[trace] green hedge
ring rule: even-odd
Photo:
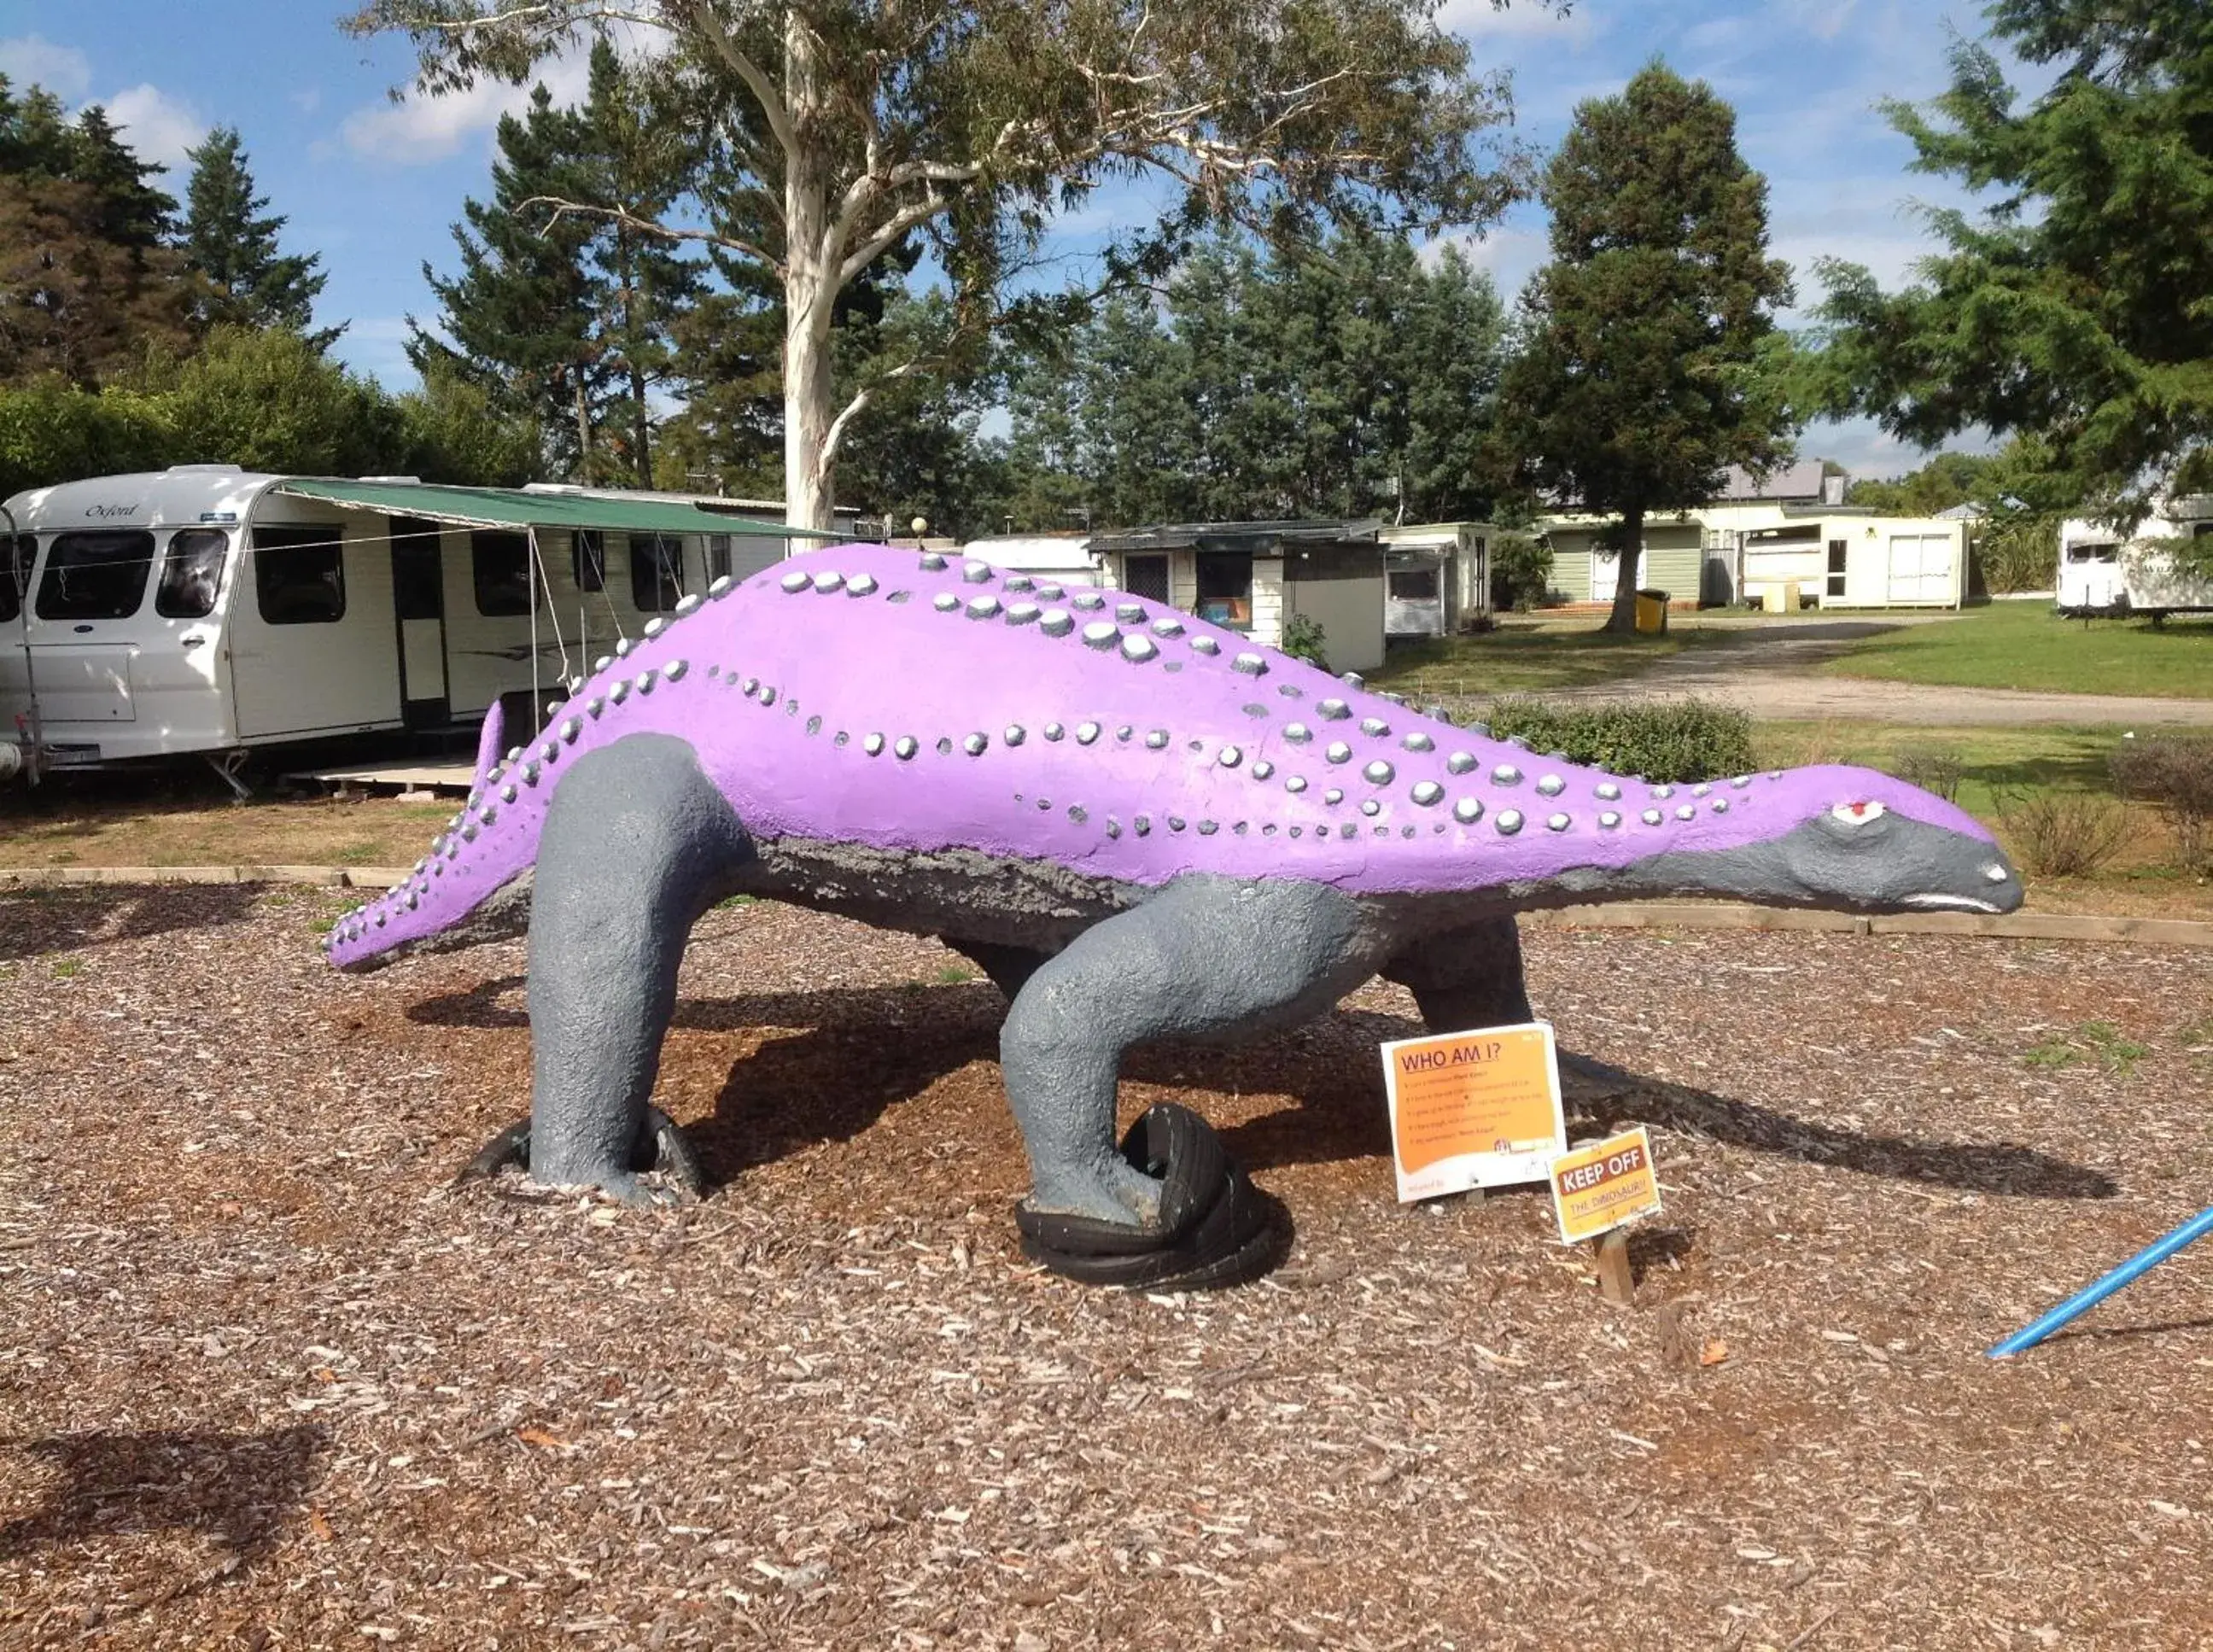
[[[1758,767],[1750,717],[1741,710],[1696,698],[1628,704],[1562,705],[1527,697],[1509,697],[1492,703],[1486,721],[1494,737],[1522,739],[1534,752],[1563,753],[1568,759],[1662,783],[1690,782],[1741,774]]]

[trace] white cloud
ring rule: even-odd
[[[1476,43],[1508,40],[1536,40],[1554,42],[1586,42],[1601,32],[1588,4],[1579,4],[1564,15],[1541,0],[1515,0],[1504,9],[1497,9],[1490,0],[1442,0],[1435,19],[1442,30],[1459,34]]]
[[[35,84],[69,101],[82,97],[92,83],[89,58],[82,50],[50,42],[40,35],[34,34],[0,40],[0,75],[5,75],[18,94]]]
[[[126,145],[142,159],[180,170],[187,167],[186,151],[198,144],[207,131],[207,125],[191,107],[147,82],[119,92],[105,101],[106,111]]]
[[[588,88],[588,46],[576,46],[541,62],[523,87],[484,80],[460,91],[433,96],[410,92],[397,102],[388,101],[357,108],[345,118],[339,130],[345,147],[357,155],[399,166],[430,165],[458,153],[464,145],[492,131],[503,115],[527,109],[533,84],[546,83],[557,107],[582,102]],[[656,57],[668,49],[668,38],[661,31],[626,26],[611,34],[619,55],[630,62]]]
[[[1424,259],[1432,260],[1446,244],[1455,246],[1474,267],[1490,275],[1501,298],[1510,306],[1526,283],[1529,276],[1549,259],[1549,237],[1545,230],[1508,227],[1493,229],[1480,235],[1466,232],[1451,232],[1431,241],[1422,250]]]

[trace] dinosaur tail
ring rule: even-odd
[[[371,972],[411,950],[450,950],[520,932],[528,913],[527,872],[534,858],[542,809],[515,809],[516,787],[503,782],[507,770],[499,755],[504,726],[497,701],[484,719],[468,800],[402,882],[340,918],[326,941],[326,952],[334,966],[350,972]]]

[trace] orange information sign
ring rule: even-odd
[[[1552,1027],[1538,1022],[1389,1042],[1381,1046],[1390,1108],[1399,1200],[1405,1203],[1469,1189],[1543,1180],[1551,1161],[1565,1148],[1565,1137]]]
[[[1647,1130],[1639,1127],[1560,1155],[1552,1162],[1550,1180],[1562,1239],[1570,1245],[1597,1236],[1639,1216],[1658,1213],[1661,1201]]]

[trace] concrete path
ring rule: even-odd
[[[2213,727],[2213,700],[2038,692],[1936,686],[1813,674],[1813,668],[1843,653],[1857,638],[1896,627],[1896,621],[1826,621],[1789,625],[1769,625],[1721,648],[1694,648],[1655,661],[1635,678],[1581,688],[1548,692],[1542,698],[1570,702],[1625,703],[1665,697],[1698,696],[1741,708],[1758,720],[1833,720],[1921,726],[2113,724],[2127,728]]]

